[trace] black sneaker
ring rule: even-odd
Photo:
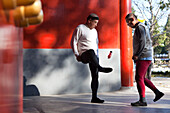
[[[107,73],[112,72],[113,69],[111,68],[105,68],[101,67],[100,69],[99,67],[99,72],[102,72]]]
[[[147,103],[145,102],[138,101],[134,103],[131,103],[131,106],[147,106]]]
[[[92,98],[91,103],[104,103],[104,100],[102,100],[98,98]]]
[[[158,93],[157,93],[154,100],[152,101],[156,102],[157,101],[164,96],[164,93],[160,92]]]

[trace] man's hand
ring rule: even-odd
[[[76,58],[79,63],[81,60],[81,56],[77,56],[76,54]]]
[[[132,59],[134,60],[138,60],[138,56],[133,56]]]

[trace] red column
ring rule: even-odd
[[[120,41],[121,57],[121,82],[123,87],[128,87],[133,86],[133,70],[132,53],[133,52],[132,45],[132,32],[131,28],[128,27],[125,20],[126,15],[131,12],[131,0],[120,0]]]

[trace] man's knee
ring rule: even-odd
[[[136,76],[135,77],[136,82],[137,81],[141,81],[143,78],[138,75]]]

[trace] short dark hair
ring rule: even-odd
[[[87,20],[91,19],[92,20],[99,20],[98,14],[97,16],[95,13],[91,13],[87,18]]]
[[[124,18],[127,19],[134,17],[136,20],[137,18],[138,17],[134,14],[132,13],[128,13],[130,14],[126,14],[128,15]]]

